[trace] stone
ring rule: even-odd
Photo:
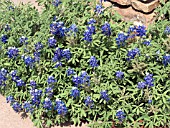
[[[131,0],[131,4],[133,8],[139,11],[141,11],[147,13],[152,12],[155,8],[159,6],[159,0],[152,0],[151,2],[145,3],[142,2],[137,0]]]
[[[117,4],[124,5],[131,5],[131,0],[110,0],[108,1],[119,3]]]

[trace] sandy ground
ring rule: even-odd
[[[6,99],[1,94],[0,96],[0,128],[36,128],[33,124],[31,120],[30,121],[29,117],[25,118],[22,118],[21,114],[16,113],[10,105],[11,104],[6,103]],[[83,123],[81,127],[76,127],[72,125],[66,124],[61,127],[59,126],[55,126],[51,128],[89,128],[84,124]]]

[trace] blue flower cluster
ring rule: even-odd
[[[1,40],[4,44],[8,42],[8,39],[7,35],[2,35]]]
[[[74,70],[69,67],[66,72],[67,73],[67,77],[68,76],[75,74]]]
[[[102,5],[96,5],[96,7],[94,11],[97,15],[101,15],[99,14],[103,13],[104,9],[103,9]]]
[[[150,46],[151,45],[151,41],[149,40],[144,40],[143,44],[147,46]]]
[[[65,32],[67,32],[68,31],[66,27],[64,27],[64,23],[62,22],[52,22],[54,23],[50,24],[50,31],[51,33],[59,38],[61,38],[65,36]]]
[[[92,18],[90,20],[89,18],[88,24],[95,24],[96,22],[96,20]]]
[[[80,92],[78,88],[77,87],[73,87],[71,91],[71,94],[70,95],[75,99],[80,96]]]
[[[101,96],[101,98],[105,100],[107,102],[110,100],[109,95],[108,95],[106,90],[104,90],[100,92]]]
[[[23,103],[23,110],[24,108],[26,112],[28,112],[33,113],[34,109],[32,104],[30,102],[26,101]]]
[[[6,82],[7,79],[7,70],[3,68],[0,70],[0,86],[6,86],[5,80]]]
[[[23,44],[27,45],[29,43],[25,41],[29,40],[27,39],[29,38],[23,36],[19,38],[21,39],[19,39],[20,41],[21,46]]]
[[[62,3],[60,0],[53,0],[52,4],[57,7],[58,7],[58,5]]]
[[[123,79],[124,77],[124,73],[121,71],[117,71],[116,73],[116,77],[119,79]]]
[[[86,106],[87,106],[91,108],[94,106],[93,101],[90,96],[89,97],[88,95],[84,101]]]
[[[106,24],[102,25],[101,29],[103,34],[107,36],[110,36],[111,34],[111,28],[109,23],[107,22],[104,23]]]
[[[17,79],[19,80],[16,80],[16,86],[19,86],[17,87],[21,86],[25,86],[25,82],[21,79]]]
[[[91,56],[89,61],[90,65],[90,66],[94,68],[98,66],[97,62],[98,64],[98,60],[93,56]]]
[[[49,76],[47,80],[47,83],[50,85],[52,85],[56,83],[57,81],[53,76]]]
[[[124,112],[123,112],[121,109],[117,111],[116,116],[121,123],[125,118],[126,117]]]
[[[18,102],[14,102],[12,105],[12,109],[13,108],[15,112],[20,112],[22,109],[21,103],[20,105]]]
[[[63,58],[64,58],[68,61],[71,57],[71,53],[69,49],[65,49],[63,50],[59,48],[58,47],[54,53],[54,57],[52,59],[53,62],[59,61]]]
[[[146,87],[153,87],[154,85],[154,83],[153,74],[147,74],[144,78],[144,82],[138,82],[137,88],[140,89],[142,89]]]
[[[7,53],[8,57],[11,58],[15,58],[19,55],[19,51],[18,48],[14,47],[9,47]]]
[[[55,68],[62,67],[62,62],[57,62],[55,66]]]
[[[138,48],[134,48],[136,49],[133,49],[129,51],[128,50],[127,56],[128,56],[127,60],[129,60],[134,59],[137,54],[140,55],[140,52]]]
[[[163,66],[168,66],[166,65],[170,64],[170,55],[164,55],[163,58],[162,63],[165,65]]]
[[[170,34],[170,26],[166,26],[165,30],[164,31],[165,34],[168,35]]]
[[[34,66],[35,60],[35,59],[29,56],[25,56],[23,55],[22,57],[26,66],[32,68]]]
[[[129,39],[130,38],[132,38],[136,36],[140,36],[141,37],[146,36],[146,27],[142,25],[138,25],[140,26],[130,26],[128,32]]]
[[[76,25],[77,24],[72,24],[68,29],[68,34],[66,35],[71,36],[73,35],[75,38],[77,31],[78,33],[78,29]]]
[[[52,108],[52,103],[50,99],[49,98],[45,98],[44,102],[43,103],[43,108],[48,109],[46,110],[51,110]]]
[[[81,85],[81,84],[90,86],[90,77],[87,73],[86,71],[82,71],[80,75],[81,76],[75,75],[73,76],[72,79],[73,82],[76,87],[79,85]]]
[[[118,47],[126,45],[125,44],[126,39],[127,41],[128,35],[125,33],[121,32],[117,35],[119,36],[116,38],[116,43],[118,46]]]
[[[54,48],[56,47],[56,44],[57,40],[53,37],[51,37],[49,38],[47,43],[49,47]]]
[[[45,89],[45,93],[47,97],[51,98],[53,95],[53,87],[46,87]]]
[[[65,116],[67,114],[68,110],[64,102],[58,99],[56,101],[56,107],[55,105],[54,109],[57,110],[58,114],[62,116]]]
[[[42,90],[35,89],[31,89],[30,92],[32,98],[31,101],[32,101],[32,105],[34,105],[38,107],[40,103],[42,92]]]
[[[34,51],[34,58],[35,62],[39,62],[40,60],[41,53],[36,51],[35,53]]]
[[[30,86],[35,89],[37,85],[36,82],[37,81],[31,80],[30,81]]]
[[[43,44],[41,42],[37,42],[39,43],[34,44],[36,52],[37,51],[38,51],[42,49],[43,49]]]
[[[7,23],[4,28],[6,32],[12,29],[10,27]]]

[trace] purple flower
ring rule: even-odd
[[[116,116],[121,123],[125,118],[125,114],[121,109],[117,111]]]
[[[59,49],[61,48],[56,48],[56,51],[54,53],[54,57],[52,59],[53,62],[60,61],[62,59],[63,55],[63,50]]]
[[[37,84],[36,83],[34,80],[30,80],[30,85],[34,88],[35,88]]]
[[[170,34],[170,26],[166,26],[165,30],[164,31],[165,34],[168,35]]]
[[[20,112],[22,109],[21,104],[17,103],[19,102],[15,102],[12,104],[12,108],[13,108],[15,112]]]
[[[47,81],[49,85],[50,84],[53,84],[57,82],[57,81],[53,76],[49,76]]]
[[[90,65],[90,66],[94,68],[98,66],[98,64],[96,63],[98,63],[97,59],[93,56],[91,56],[89,61]]]
[[[90,77],[87,73],[86,71],[82,71],[80,75],[82,82],[81,80],[82,84],[84,84],[90,86]]]
[[[67,71],[65,72],[67,72],[67,76],[69,76],[75,74],[74,70],[69,67]]]
[[[45,89],[45,93],[48,97],[52,97],[53,95],[53,87],[46,87]]]
[[[144,78],[144,79],[146,83],[147,86],[148,84],[148,87],[153,87],[154,85],[154,83],[153,74],[147,74]]]
[[[91,35],[94,34],[95,34],[95,26],[94,26],[90,24],[90,25],[87,26],[87,28],[91,34]]]
[[[129,60],[134,59],[137,54],[140,55],[140,52],[138,48],[134,48],[136,49],[133,49],[129,51],[128,52],[127,56],[128,56],[127,60]]]
[[[19,52],[18,48],[12,47],[8,47],[8,49],[7,54],[9,58],[16,58],[18,56]]]
[[[36,51],[41,50],[43,48],[43,44],[41,42],[37,42],[39,43],[34,44],[35,48]]]
[[[125,44],[126,39],[127,41],[128,36],[124,33],[120,32],[122,33],[119,33],[117,38],[116,39],[116,43],[118,46],[118,47],[126,45]]]
[[[86,99],[84,101],[86,106],[90,107],[91,108],[94,106],[93,101],[89,95],[87,98],[86,96]]]
[[[140,26],[140,24],[137,28],[136,26],[136,30],[137,34],[136,35],[141,37],[146,35],[146,27],[144,26]]]
[[[52,4],[57,7],[58,5],[62,3],[60,0],[53,0]]]
[[[6,97],[7,104],[8,103],[13,103],[15,101],[13,96],[10,96]]]
[[[107,22],[105,22],[104,26],[103,24],[101,29],[103,34],[107,36],[110,36],[111,34],[111,28],[109,23]]]
[[[25,84],[25,82],[21,79],[17,80],[16,81],[16,86],[24,86]]]
[[[61,67],[62,66],[62,62],[57,62],[55,66],[55,68]]]
[[[92,18],[92,19],[89,20],[88,24],[95,24],[96,22],[96,20]]]
[[[1,38],[1,40],[4,44],[8,42],[8,38],[7,35],[2,35]]]
[[[45,98],[45,101],[43,103],[43,108],[48,109],[46,110],[51,110],[52,108],[52,103],[50,99],[49,98]]]
[[[166,65],[170,64],[170,55],[164,55],[163,58],[162,63],[165,65],[163,66],[168,66]]]
[[[124,73],[121,71],[117,71],[116,73],[116,77],[119,79],[123,79],[124,77]]]
[[[31,114],[34,110],[32,104],[29,103],[31,102],[25,101],[23,105],[23,108],[27,111],[25,112],[30,112]]]
[[[144,89],[146,86],[146,82],[138,82],[137,88],[140,89]]]
[[[72,78],[72,80],[74,84],[76,87],[81,84],[82,84],[82,78],[80,76],[74,75]]]
[[[52,48],[55,48],[56,46],[56,44],[57,40],[55,39],[53,38],[55,37],[50,37],[48,40],[48,46]]]
[[[11,30],[10,26],[7,24],[6,24],[4,28],[5,28],[5,31],[7,31]]]
[[[88,42],[92,42],[92,34],[90,30],[85,30],[84,34],[83,34],[84,36],[83,40],[86,40]]]
[[[74,100],[75,99],[80,96],[80,92],[77,87],[73,87],[71,91],[71,94],[70,94],[73,98],[74,96]]]
[[[99,14],[103,13],[103,9],[104,10],[102,6],[103,5],[96,5],[95,11],[94,12],[99,15]]]
[[[143,43],[144,45],[148,46],[152,45],[150,43],[152,42],[149,40],[145,40]]]
[[[64,116],[67,114],[68,110],[65,104],[64,105],[64,101],[63,103],[62,101],[57,99],[56,102],[56,106],[54,107],[55,111],[56,109],[59,115]]]
[[[101,98],[105,100],[107,102],[110,100],[109,95],[108,95],[106,90],[104,90],[100,92],[101,96]]]
[[[30,92],[32,100],[31,98],[31,100],[33,105],[39,106],[41,98],[42,92],[42,90],[35,89],[31,89]]]
[[[71,57],[71,53],[69,49],[64,49],[62,52],[62,57],[66,58],[66,60],[69,60]]]
[[[148,101],[148,104],[151,104],[152,102],[152,100],[150,98]]]
[[[77,31],[78,33],[78,29],[77,26],[74,24],[73,24],[68,28],[69,34],[69,36],[72,35],[76,36]]]
[[[27,45],[29,43],[25,41],[29,40],[27,39],[29,38],[23,36],[18,40],[20,40],[20,44],[24,44]]]
[[[34,52],[34,60],[38,62],[40,61],[40,57],[41,53],[39,52]]]
[[[24,62],[26,65],[27,66],[32,68],[34,64],[35,61],[36,60],[29,56],[23,56]]]

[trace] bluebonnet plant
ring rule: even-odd
[[[21,103],[20,105],[18,102],[14,102],[12,105],[12,109],[13,108],[15,112],[20,112],[22,109]]]
[[[136,35],[141,37],[146,36],[146,27],[142,25],[143,26],[139,25],[140,26],[136,27],[136,32],[137,34]]]
[[[58,99],[56,101],[56,107],[55,105],[54,110],[57,110],[58,114],[62,116],[65,116],[67,114],[68,110],[64,102]]]
[[[55,68],[61,67],[62,66],[62,62],[57,62],[55,66]]]
[[[163,66],[168,66],[166,65],[170,64],[170,55],[164,55],[163,58],[162,63],[165,65]]]
[[[46,97],[47,95],[50,99],[53,95],[53,87],[47,87],[46,86],[45,91]]]
[[[90,65],[90,66],[94,68],[98,66],[97,62],[98,64],[98,60],[93,56],[91,56],[89,61]]]
[[[4,28],[5,28],[5,31],[7,31],[11,30],[10,26],[7,24],[6,24]]]
[[[69,30],[65,28],[67,27],[64,27],[64,23],[62,22],[52,22],[54,23],[50,24],[50,32],[54,35],[55,35],[59,38],[61,38],[65,36],[65,33]]]
[[[25,82],[21,79],[17,80],[16,81],[16,86],[25,86]]]
[[[119,33],[118,34],[118,35],[116,39],[116,43],[118,47],[126,45],[125,44],[126,39],[127,41],[128,35],[122,32],[121,32]]]
[[[153,74],[149,74],[149,72],[144,78],[145,82],[148,87],[153,87],[154,85],[154,83]]]
[[[7,79],[7,70],[3,68],[0,70],[0,86],[6,86],[5,80],[6,82]]]
[[[52,4],[57,7],[58,7],[58,5],[62,3],[60,0],[53,0]]]
[[[29,43],[25,41],[29,40],[27,39],[29,38],[23,36],[21,37],[20,37],[19,41],[20,39],[20,44],[24,44],[27,45]]]
[[[30,85],[33,89],[34,88],[37,86],[36,81],[32,80],[30,80]]]
[[[44,102],[43,103],[43,108],[48,109],[46,110],[51,110],[52,108],[52,103],[50,99],[49,98],[45,98]]]
[[[87,30],[89,30],[89,33],[92,34],[90,35],[95,34],[95,26],[94,26],[91,24],[87,26]]]
[[[165,30],[164,31],[165,34],[168,35],[170,34],[170,26],[166,26]]]
[[[71,36],[73,35],[76,36],[77,31],[78,33],[78,29],[76,25],[77,24],[72,24],[68,29],[68,35]]]
[[[75,74],[74,70],[69,67],[66,72],[67,73],[67,77],[68,76]]]
[[[92,34],[90,30],[85,30],[84,35],[83,33],[84,37],[83,40],[85,40],[87,42],[92,42]]]
[[[63,50],[59,49],[61,48],[56,48],[56,51],[54,53],[54,57],[52,59],[53,62],[60,61],[62,59],[63,55]]]
[[[137,88],[140,89],[144,89],[146,86],[146,82],[138,82]]]
[[[62,57],[65,58],[67,59],[65,60],[69,60],[71,57],[71,53],[69,49],[64,49],[62,52]]]
[[[110,36],[111,34],[111,28],[109,23],[107,22],[104,23],[106,24],[102,25],[101,29],[103,34],[107,36]]]
[[[71,91],[71,94],[70,94],[74,99],[80,96],[80,92],[77,87],[73,87]]]
[[[14,102],[15,102],[15,101],[14,97],[10,95],[11,96],[7,96],[6,99],[7,103],[11,103],[10,104]]]
[[[103,5],[96,5],[96,7],[94,11],[95,13],[99,15],[99,14],[103,13],[103,9],[104,10],[102,6]]]
[[[58,81],[52,76],[49,76],[47,81],[49,85],[50,84],[54,84]]]
[[[134,59],[137,54],[140,55],[140,52],[138,48],[134,48],[136,49],[133,49],[129,51],[128,50],[127,56],[128,56],[127,60],[129,60]]]
[[[121,109],[117,111],[116,116],[121,123],[125,118],[125,114]]]
[[[48,42],[47,42],[49,47],[54,48],[56,47],[56,43],[57,41],[54,37],[50,37],[48,40]]]
[[[8,38],[7,35],[2,35],[1,38],[1,40],[3,43],[7,43],[8,42]]]
[[[34,65],[35,59],[29,56],[22,56],[23,60],[24,58],[24,64],[25,62],[26,66],[32,68]]]
[[[82,84],[84,84],[90,86],[90,77],[87,73],[86,71],[82,71],[80,75]]]
[[[105,100],[107,103],[110,99],[109,96],[106,90],[104,90],[100,92],[101,98]]]
[[[30,92],[32,99],[31,100],[32,104],[37,106],[38,107],[39,106],[42,93],[42,90],[35,89],[31,89]]]
[[[93,101],[90,96],[89,97],[88,95],[84,101],[86,106],[87,106],[91,108],[94,106]]]
[[[17,70],[14,70],[10,72],[10,74],[12,78],[13,81],[15,82],[20,79],[17,75]]]
[[[82,78],[80,76],[76,75],[75,74],[72,78],[72,80],[74,84],[76,87],[81,84],[82,84]]]
[[[151,45],[151,41],[149,40],[144,40],[143,44],[147,46],[150,46]]]
[[[96,20],[92,18],[90,20],[89,18],[88,24],[95,24],[96,22]]]
[[[27,101],[26,100],[23,104],[23,110],[24,108],[26,112],[28,112],[32,113],[34,111],[33,107],[31,103]]]
[[[15,47],[8,47],[8,49],[7,54],[9,58],[16,58],[19,54],[19,49]]]
[[[43,49],[43,44],[41,42],[37,42],[39,43],[34,44],[36,52],[37,51],[38,51],[42,49]]]
[[[37,63],[38,62],[40,61],[40,57],[41,53],[39,52],[34,52],[34,59]]]
[[[121,79],[125,78],[124,77],[124,73],[121,71],[117,71],[116,74],[116,78]]]

